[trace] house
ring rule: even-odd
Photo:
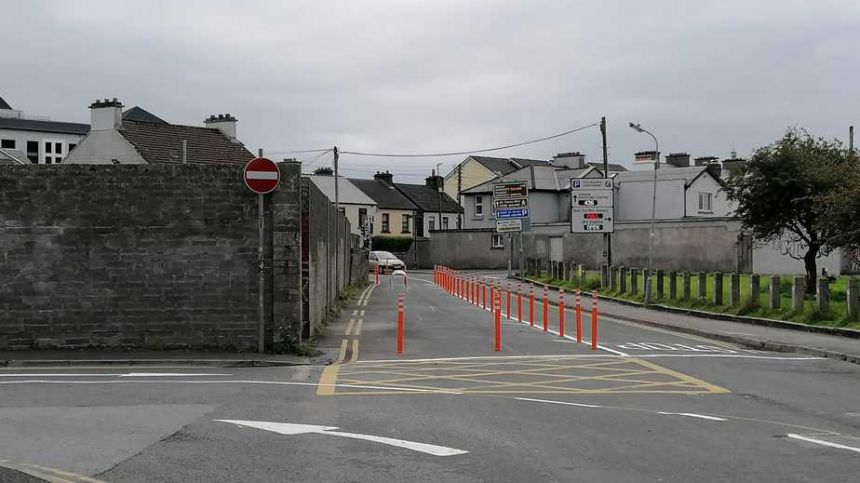
[[[400,191],[396,188],[393,182],[393,176],[387,171],[383,173],[376,173],[373,180],[359,179],[349,179],[349,181],[377,204],[377,215],[373,221],[373,234],[384,236],[415,237],[414,222],[419,210],[417,206],[412,202]]]
[[[460,163],[444,177],[444,192],[462,205],[462,201],[459,196],[462,192],[500,176],[506,175],[528,166],[550,164],[546,161],[518,158],[503,158],[473,155],[468,157]]]
[[[363,241],[372,235],[372,223],[377,217],[377,203],[361,190],[351,181],[342,177],[338,177],[338,200],[341,212],[345,214],[350,223],[352,233],[359,236]],[[335,179],[332,174],[316,174],[314,175],[304,175],[333,203],[335,199]]]
[[[540,223],[556,223],[570,220],[570,179],[575,178],[603,178],[602,172],[592,166],[585,166],[582,158],[563,158],[554,160],[554,164],[528,166],[503,176],[491,180],[463,192],[464,227],[468,229],[479,228],[495,228],[495,217],[493,207],[493,185],[500,182],[515,180],[526,181],[528,190],[529,208],[529,219],[531,224]]]
[[[237,120],[229,114],[211,116],[204,121],[205,127],[170,124],[138,107],[133,108],[122,114],[122,103],[115,99],[98,101],[91,104],[91,129],[65,161],[70,164],[135,164],[158,163],[233,164],[243,164],[255,157],[236,137]]]
[[[56,164],[64,161],[70,151],[76,147],[84,136],[89,132],[90,126],[86,124],[53,121],[46,117],[25,115],[23,111],[14,109],[4,100],[0,97],[0,148],[9,153],[14,151],[23,152],[28,162],[36,164]],[[2,156],[8,159],[10,155],[6,154]]]
[[[425,185],[415,184],[395,183],[395,187],[418,208],[415,221],[417,237],[431,237],[431,231],[438,230],[444,230],[456,228],[458,219],[463,210],[457,202],[442,190],[443,177],[434,174],[430,177],[426,178]]]
[[[714,168],[709,166],[678,167],[662,165],[656,172],[657,178],[655,219],[668,220],[680,220],[686,218],[722,218],[731,216],[732,208],[728,200],[726,187]],[[654,180],[654,171],[631,170],[617,175],[613,180],[616,189],[615,202],[615,218],[617,222],[647,220],[651,219],[651,204]]]

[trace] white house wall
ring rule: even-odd
[[[2,129],[0,132],[0,139],[5,140],[15,140],[15,149],[27,154],[27,142],[37,142],[39,147],[38,150],[39,156],[38,160],[39,164],[44,164],[46,156],[50,156],[52,159],[56,157],[53,147],[54,143],[61,143],[62,147],[61,162],[65,162],[70,150],[68,145],[72,144],[76,145],[79,144],[84,136],[75,134],[59,133],[53,133],[37,131],[29,131]],[[52,153],[46,153],[45,146],[46,142],[52,142]]]
[[[729,216],[733,210],[733,206],[729,202],[726,190],[712,177],[707,175],[701,175],[688,188],[686,192],[686,216],[703,217],[724,217]],[[699,193],[712,193],[712,212],[703,212],[698,210],[698,201]]]
[[[802,256],[803,251],[783,238],[782,240],[765,243],[756,243],[753,248],[752,261],[752,269],[754,273],[767,274],[805,274],[805,268],[803,260],[798,260],[783,254],[785,248],[791,248],[791,252],[796,256]],[[830,275],[841,275],[841,261],[842,253],[839,249],[826,256],[817,258],[817,268],[819,275],[823,267]]]
[[[439,212],[424,212],[424,228],[423,232],[425,237],[432,236],[430,229],[430,219],[432,218],[435,222],[434,230],[442,229],[442,225],[439,221]],[[457,222],[458,214],[454,213],[450,213],[442,212],[442,219],[447,219],[448,225],[447,229],[457,229]]]
[[[101,130],[90,132],[81,142],[71,155],[66,159],[65,163],[70,164],[113,164],[115,159],[119,164],[145,164],[146,162],[134,148],[119,132],[111,130]]]
[[[621,182],[615,193],[615,216],[618,221],[650,219],[652,202],[652,181],[637,181]],[[655,214],[655,219],[679,219],[685,216],[685,195],[684,188],[685,182],[681,180],[666,180],[657,182],[657,194]]]

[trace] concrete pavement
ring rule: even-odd
[[[413,273],[406,295],[406,335],[404,355],[395,354],[396,290],[384,285],[368,289],[327,331],[320,345],[329,347],[339,362],[331,366],[240,368],[5,368],[0,371],[0,457],[79,472],[106,481],[607,481],[851,481],[860,470],[860,369],[855,365],[809,356],[763,351],[624,321],[601,321],[599,351],[551,333],[558,328],[558,310],[550,310],[549,331],[514,320],[502,322],[502,351],[494,352],[491,314],[433,287],[428,273]],[[585,323],[584,340],[592,335]],[[565,318],[573,328],[571,311]]]

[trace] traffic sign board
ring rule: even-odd
[[[570,185],[571,193],[571,233],[612,233],[614,229],[613,217],[614,207],[614,191],[612,181],[608,179],[571,179]]]
[[[522,231],[523,227],[522,219],[516,218],[512,219],[496,219],[496,231],[500,233],[505,232],[518,232]]]
[[[269,159],[260,157],[250,160],[245,166],[243,172],[243,178],[247,187],[256,194],[266,194],[272,192],[277,188],[280,178],[280,173],[276,164]]]
[[[506,182],[494,183],[494,199],[516,199],[527,198],[527,185],[525,181],[504,181]]]
[[[497,219],[498,218],[504,219],[509,218],[524,218],[529,216],[529,210],[526,208],[522,208],[520,209],[512,209],[496,210],[495,214]]]

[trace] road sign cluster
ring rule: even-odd
[[[614,192],[612,180],[604,178],[600,179],[571,179],[571,233],[610,233],[614,232],[613,214],[614,210]]]
[[[528,227],[529,214],[528,203],[528,188],[526,181],[507,181],[493,184],[493,207],[496,220],[496,231],[500,233],[509,232],[520,232]]]

